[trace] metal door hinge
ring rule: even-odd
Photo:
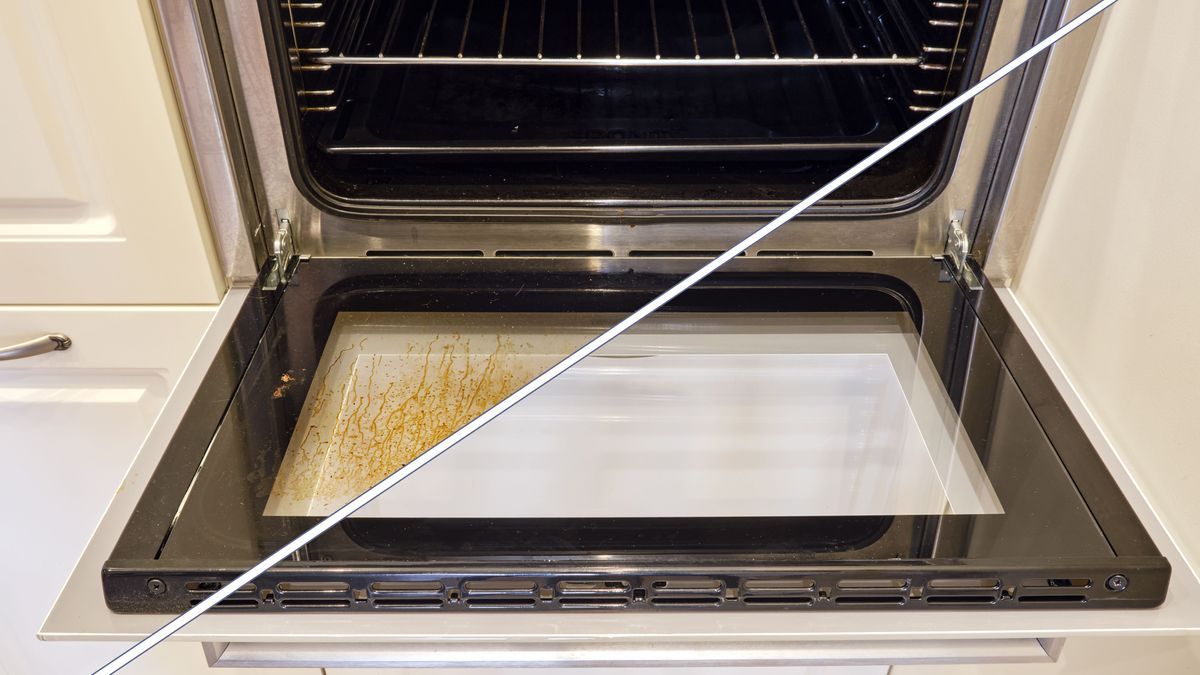
[[[963,211],[954,211],[948,226],[947,237],[944,248],[944,257],[952,274],[963,281],[970,288],[979,288],[980,284],[974,272],[968,263],[971,251],[971,245],[969,237],[964,227],[963,219],[965,215]]]
[[[286,285],[294,269],[298,257],[296,250],[290,218],[281,213],[277,219],[277,226],[273,240],[272,251],[273,260],[271,269],[264,285],[264,290],[275,290]]]
[[[970,242],[966,232],[963,227],[963,211],[958,211],[953,214],[948,227],[947,239],[945,243],[944,252],[945,258],[956,274],[960,274],[970,253]]]

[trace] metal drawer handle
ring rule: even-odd
[[[49,334],[28,341],[5,347],[0,347],[0,361],[20,359],[50,352],[69,349],[72,343],[70,338],[62,334]]]

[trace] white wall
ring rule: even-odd
[[[1026,258],[1011,286],[1112,443],[1117,447],[1193,566],[1200,558],[1200,328],[1200,52],[1195,45],[1200,29],[1200,3],[1195,0],[1124,0],[1107,17],[1039,213]],[[941,675],[977,673],[1200,673],[1200,638],[1069,639],[1059,664],[1021,667],[897,667],[892,673]]]
[[[1027,259],[1012,284],[1014,292],[1062,364],[1114,445],[1122,451],[1191,561],[1200,560],[1200,506],[1195,481],[1200,475],[1200,280],[1196,267],[1200,238],[1200,60],[1194,37],[1200,33],[1200,4],[1192,0],[1138,0],[1119,3],[1104,26],[1034,229]]]

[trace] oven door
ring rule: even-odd
[[[1186,625],[1188,599],[1200,593],[1190,574],[1166,584],[1175,552],[1155,521],[1106,446],[1092,446],[1050,379],[1004,291],[963,287],[934,259],[738,260],[614,351],[597,355],[551,396],[524,401],[511,415],[436,461],[187,628],[182,638],[210,642],[210,658],[223,664],[408,664],[559,662],[564,652],[546,648],[554,639],[591,664],[613,664],[616,652],[659,664],[688,662],[685,652],[742,663],[806,663],[814,646],[847,639],[857,659],[869,648],[880,664],[951,654],[974,660],[1047,658],[1042,644],[1017,638]],[[678,274],[679,262],[641,261],[622,283],[599,288],[579,273],[585,261],[464,260],[459,262],[309,259],[283,291],[234,291],[42,629],[49,639],[130,639],[151,630],[314,521],[325,508],[318,490],[298,490],[296,459],[340,364],[353,363],[328,409],[338,411],[344,441],[366,430],[379,411],[355,406],[406,377],[371,378],[371,371],[403,367],[397,335],[452,361],[465,355],[433,340],[422,320],[452,327],[482,355],[498,353],[489,314],[532,343],[590,327],[571,320],[623,311],[646,294],[646,277]],[[328,454],[331,479],[360,464],[334,465],[354,449]],[[719,401],[720,406],[679,411],[672,405],[694,395],[689,404]],[[416,647],[430,639],[452,646],[434,656]],[[729,434],[730,413],[759,413]],[[306,648],[281,650],[272,644],[299,639]],[[981,638],[946,645],[946,633]],[[914,445],[892,443],[906,427]],[[656,359],[672,371],[657,377]]]
[[[842,609],[867,606],[894,609],[1153,606],[1163,599],[1169,568],[1091,449],[1053,443],[977,314],[968,292],[931,259],[755,259],[735,262],[537,392],[231,598],[226,608],[249,611],[568,610],[572,608],[646,610]],[[665,282],[691,270],[689,261],[613,260],[597,270],[595,261],[498,259],[448,261],[378,257],[358,259],[313,258],[299,263],[285,289],[263,293],[245,308],[230,349],[169,446],[102,571],[107,605],[115,612],[182,611],[430,447],[656,294]]]

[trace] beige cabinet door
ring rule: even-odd
[[[0,189],[0,304],[47,304],[216,303],[224,289],[215,265],[206,223],[149,1],[97,2],[90,0],[0,0]]]
[[[8,582],[6,601],[0,613],[0,674],[91,672],[116,655],[125,646],[119,643],[40,642],[35,634],[111,498],[119,491],[129,464],[213,316],[216,307],[0,307],[0,348],[48,333],[63,333],[72,339],[71,349],[0,362],[0,539],[8,543],[8,554],[0,558],[0,576]],[[199,645],[168,643],[153,650],[127,670],[132,674],[169,673],[197,675],[210,671]]]

